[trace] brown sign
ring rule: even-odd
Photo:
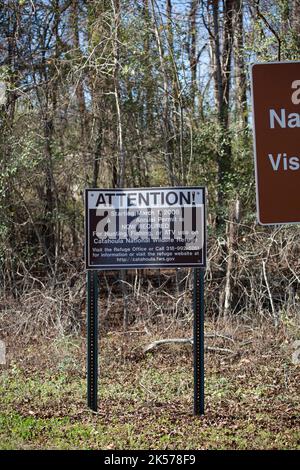
[[[279,224],[300,222],[300,108],[300,62],[284,62],[280,63],[257,63],[252,66],[252,89],[254,128],[254,144],[258,219],[260,224]]]

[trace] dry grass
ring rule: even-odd
[[[299,328],[291,319],[285,318],[276,331],[269,323],[246,324],[235,321],[206,323],[206,334],[217,332],[226,337],[209,337],[206,341],[207,345],[225,347],[229,344],[234,354],[221,354],[207,353],[206,358],[206,415],[202,418],[193,417],[192,389],[193,383],[191,346],[167,345],[147,354],[142,353],[143,347],[151,341],[169,336],[186,337],[191,335],[190,325],[180,326],[180,322],[170,324],[168,329],[158,324],[151,329],[142,323],[136,323],[128,333],[116,329],[101,333],[99,411],[95,415],[85,407],[85,338],[77,336],[61,336],[35,337],[25,344],[21,337],[7,336],[8,364],[1,367],[0,386],[0,448],[130,449],[300,449],[299,390],[300,366],[292,363],[293,344],[299,335]]]

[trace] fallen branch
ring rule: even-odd
[[[166,339],[158,340],[154,341],[143,348],[143,353],[145,353],[153,350],[164,344],[188,344],[192,346],[193,344],[193,338],[168,338],[170,339]],[[205,350],[208,351],[212,352],[225,353],[234,354],[234,351],[230,349],[217,347],[205,346]]]
[[[221,339],[227,340],[233,343],[235,343],[234,339],[228,336],[217,333],[208,333],[210,334],[205,334],[205,338],[223,338]]]
[[[185,344],[193,344],[193,339],[191,338],[186,338],[188,339],[182,338],[169,338],[171,339],[167,339],[157,340],[149,344],[145,347],[144,346],[143,352],[145,353],[154,349],[164,344],[180,344],[178,343]]]

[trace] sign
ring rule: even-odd
[[[252,91],[254,126],[254,144],[258,219],[260,224],[279,224],[300,222],[300,93],[300,62],[279,62],[275,63],[257,63],[252,66],[251,74],[252,78]]]
[[[205,187],[170,187],[169,188],[109,189],[87,189],[85,196],[85,217],[86,239],[85,253],[86,257],[86,268],[103,270],[114,269],[143,268],[181,267],[204,267],[206,260],[205,238],[206,234],[205,213]]]
[[[194,415],[204,415],[204,270],[206,259],[206,242],[205,187],[167,187],[169,188],[95,189],[85,189],[85,253],[87,273],[87,396],[88,407],[97,412],[98,400],[98,276],[97,270],[139,268],[150,268],[187,267],[194,266],[194,395]]]

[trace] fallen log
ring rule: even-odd
[[[154,350],[163,345],[168,344],[188,344],[192,346],[193,344],[193,338],[169,338],[167,339],[163,339],[154,341],[150,343],[143,348],[143,353],[149,352]],[[205,346],[205,350],[208,352],[225,353],[231,354],[235,354],[236,353],[232,350],[228,348],[224,348],[208,346]]]

